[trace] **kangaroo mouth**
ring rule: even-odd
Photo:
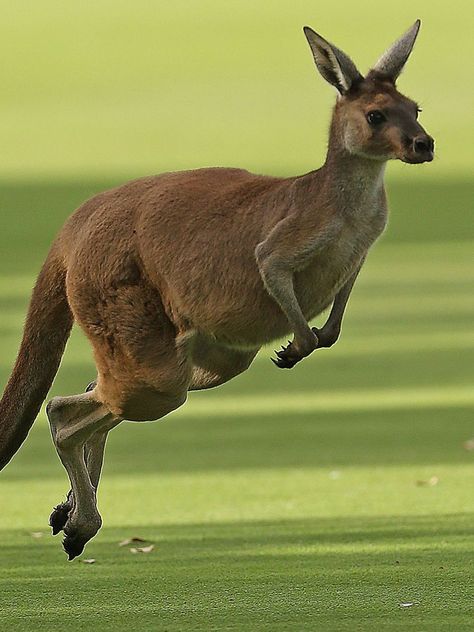
[[[434,153],[431,151],[420,154],[406,154],[401,157],[402,162],[409,164],[420,164],[433,161],[434,157]]]

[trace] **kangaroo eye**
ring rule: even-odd
[[[386,121],[386,117],[385,116],[381,111],[377,110],[373,110],[368,113],[366,117],[369,124],[373,126],[377,126]]]

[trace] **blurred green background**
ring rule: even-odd
[[[69,487],[52,446],[43,412],[18,456],[0,476],[0,610],[3,629],[142,630],[414,630],[472,630],[473,454],[463,445],[474,435],[472,350],[474,345],[472,174],[474,163],[467,130],[473,106],[465,65],[472,53],[472,7],[468,2],[377,5],[367,0],[320,5],[314,2],[123,1],[69,2],[0,1],[1,98],[0,110],[0,384],[6,383],[17,350],[30,290],[53,237],[71,211],[92,194],[138,175],[209,165],[241,166],[263,173],[293,176],[321,165],[334,92],[317,74],[300,27],[307,23],[350,54],[363,72],[419,16],[423,21],[421,35],[398,87],[423,105],[422,122],[438,143],[435,163],[420,166],[389,164],[387,176],[391,213],[388,231],[373,249],[351,299],[341,341],[331,350],[318,352],[291,371],[278,371],[268,360],[271,350],[264,350],[247,373],[215,391],[191,394],[187,405],[158,424],[124,424],[111,434],[99,501],[106,525],[85,552],[96,564],[66,563],[59,542],[47,534],[47,516]],[[78,393],[95,374],[91,354],[80,332],[74,332],[52,393]],[[134,535],[154,541],[155,549],[149,555],[134,555],[116,543]]]
[[[308,23],[350,54],[363,72],[374,62],[387,46],[420,16],[424,22],[418,43],[399,87],[417,99],[425,110],[421,118],[438,142],[437,163],[418,169],[419,174],[438,178],[472,173],[473,159],[470,144],[466,142],[466,115],[473,111],[472,91],[466,81],[466,64],[473,52],[468,26],[472,15],[471,2],[460,0],[445,5],[427,0],[414,3],[404,0],[388,6],[363,0],[358,2],[318,3],[312,1],[280,2],[195,0],[151,1],[104,0],[80,2],[20,0],[16,3],[1,1],[0,46],[2,63],[1,136],[0,174],[19,178],[136,175],[163,170],[221,164],[285,174],[313,169],[321,159],[334,92],[317,77],[301,27]],[[391,169],[391,175],[404,175],[409,169],[398,165]]]

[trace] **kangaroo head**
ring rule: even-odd
[[[416,103],[398,92],[395,83],[403,68],[413,48],[421,22],[417,20],[414,25],[391,46],[387,50],[364,78],[346,54],[323,38],[308,27],[304,28],[316,65],[321,75],[338,90],[339,96],[333,114],[332,130],[345,150],[349,153],[380,161],[396,159],[413,164],[432,161],[434,152],[434,140],[426,132],[417,120],[420,109]]]

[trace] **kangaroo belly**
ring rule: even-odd
[[[252,263],[246,271],[243,267],[240,275],[239,270],[227,271],[225,282],[219,283],[219,275],[195,275],[190,283],[183,279],[174,279],[167,284],[169,290],[165,292],[168,299],[166,306],[170,318],[181,331],[193,329],[225,345],[240,348],[255,348],[276,338],[287,334],[289,329],[288,321],[278,305],[266,290],[256,265]]]
[[[195,329],[229,346],[253,348],[292,333],[287,319],[278,304],[268,293],[260,276],[255,259],[249,250],[247,258],[234,259],[233,265],[228,265],[226,260],[216,261],[211,274],[212,254],[206,258],[207,274],[203,274],[200,266],[186,266],[189,273],[185,275],[176,273],[166,278],[167,307],[170,319],[177,325],[178,330]],[[305,317],[309,320],[315,317],[331,304],[336,294],[355,271],[368,246],[354,239],[346,243],[341,238],[336,243],[313,258],[308,266],[295,274],[294,281],[296,295]]]
[[[194,329],[207,335],[226,345],[243,348],[255,348],[278,338],[292,334],[288,321],[278,304],[268,293],[258,272],[255,264],[251,271],[242,269],[242,273],[234,276],[228,273],[225,284],[213,283],[209,277],[204,278],[194,277],[192,283],[188,283],[186,288],[182,287],[183,279],[177,280],[171,284],[175,292],[167,293],[171,300],[169,307],[171,320],[181,329]],[[354,256],[349,260],[334,262],[314,262],[311,267],[295,275],[295,291],[305,317],[309,320],[321,313],[333,300],[337,292],[351,275],[360,259]]]

